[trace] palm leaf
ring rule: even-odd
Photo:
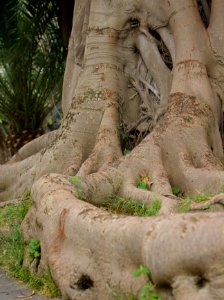
[[[10,0],[7,6],[7,23],[8,35],[4,35],[0,30],[0,41],[1,45],[0,56],[0,67],[2,71],[0,75],[0,114],[13,124],[18,131],[28,127],[32,130],[36,130],[40,126],[50,109],[51,96],[54,94],[58,95],[62,86],[57,83],[61,81],[63,75],[65,58],[65,50],[63,49],[58,26],[57,25],[57,18],[58,8],[55,2],[41,0],[37,1],[32,0],[28,1],[24,0]],[[19,119],[15,117],[15,112],[19,113]]]

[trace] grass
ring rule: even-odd
[[[22,198],[19,204],[14,205],[10,205],[0,208],[0,266],[14,277],[23,282],[27,284],[27,286],[36,291],[44,295],[51,297],[55,297],[59,296],[59,291],[54,282],[51,276],[50,270],[48,269],[43,273],[39,275],[34,274],[30,272],[28,268],[23,267],[24,245],[24,241],[22,233],[20,227],[21,223],[29,209],[32,203],[32,200],[29,193],[22,196]]]
[[[81,177],[76,175],[77,176],[70,176],[69,179],[70,183],[72,183],[76,188],[76,193],[75,193],[78,198],[79,199],[85,201],[86,201],[86,199],[85,195],[81,186],[81,179],[82,181]]]
[[[147,190],[149,190],[152,183],[152,178],[150,176],[142,175],[138,178],[137,183],[137,188]]]
[[[184,213],[189,211],[191,206],[192,202],[201,202],[209,200],[210,198],[214,196],[215,195],[209,194],[203,194],[203,193],[201,194],[188,196],[186,197],[182,200],[178,210],[180,213]],[[210,207],[205,207],[205,209],[208,209]]]
[[[140,265],[138,269],[134,272],[133,271],[133,276],[137,278],[137,277],[141,277],[143,275],[147,277],[148,277],[148,281],[146,282],[145,283],[140,290],[139,293],[138,297],[132,294],[123,294],[112,289],[111,290],[113,295],[115,296],[116,300],[161,300],[161,298],[157,293],[155,290],[155,286],[152,283],[150,279],[151,278],[151,274],[150,270],[146,267],[142,265]]]
[[[15,205],[10,205],[0,208],[0,227],[6,226],[10,226],[14,222],[21,223],[25,216],[31,206],[32,202],[32,200],[29,193],[25,193],[22,197],[22,198],[19,204]]]
[[[161,205],[160,201],[156,199],[152,201],[151,205],[147,206],[132,199],[125,199],[118,197],[114,197],[110,203],[105,203],[103,206],[105,209],[113,213],[118,214],[130,215],[139,216],[154,216],[157,214],[161,207]]]

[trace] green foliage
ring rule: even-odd
[[[51,297],[56,297],[60,296],[60,292],[54,282],[49,268],[44,271],[41,275],[33,274],[26,268],[25,267],[21,267],[17,273],[13,273],[12,275],[14,276],[25,283],[31,288],[35,290],[44,295]]]
[[[179,213],[185,213],[189,211],[190,209],[191,204],[192,200],[183,199],[181,202],[181,203],[178,210]]]
[[[173,194],[177,196],[179,195],[181,191],[180,192],[180,188],[177,186],[173,186],[172,189]]]
[[[139,180],[137,184],[137,188],[138,188],[142,189],[147,190],[148,188],[147,182],[140,180]]]
[[[192,202],[201,202],[209,200],[214,195],[210,194],[202,194],[204,193],[200,194],[188,196],[181,200],[181,202],[178,210],[180,213],[184,213],[189,211],[191,206]],[[202,208],[205,210],[209,209],[212,206],[210,205],[206,205]]]
[[[62,46],[62,42],[57,21],[58,9],[56,2],[46,1],[32,1],[24,0],[18,1],[10,0],[8,5],[4,6],[5,13],[8,17],[1,22],[6,31],[0,30],[0,113],[9,124],[9,131],[12,130],[17,133],[27,130],[30,132],[34,132],[41,127],[43,121],[52,107],[60,96],[65,58],[66,53]]]
[[[156,200],[153,200],[151,205],[150,206],[149,208],[148,206],[147,212],[148,216],[152,216],[156,215],[159,211],[161,207],[161,202],[159,200],[155,199]]]
[[[140,295],[139,300],[161,300],[160,296],[155,292],[153,284],[149,281],[150,282],[145,283],[141,289],[140,291]],[[151,275],[149,268],[146,267],[142,265],[140,265],[138,269],[134,272],[133,271],[133,276],[135,277],[139,277],[143,275],[148,276],[149,279]]]
[[[24,247],[24,241],[22,233],[20,227],[21,223],[25,216],[32,203],[31,198],[29,193],[23,195],[20,203],[15,205],[10,205],[0,208],[0,266],[10,273],[14,277],[26,283],[30,288],[34,289],[47,296],[53,297],[57,297],[60,293],[53,280],[50,273],[49,269],[40,275],[32,274],[27,268],[23,267]],[[33,258],[39,257],[40,251],[39,245],[39,241],[35,240],[30,240],[29,246],[29,251]]]
[[[146,284],[141,288],[140,295],[140,299],[138,300],[161,300],[160,296],[154,291],[154,288],[152,284],[150,283]]]
[[[75,184],[76,190],[76,196],[81,200],[86,201],[86,198],[83,190],[81,186],[81,177],[77,176],[71,176],[70,175],[69,180],[74,186]]]
[[[150,187],[152,183],[152,181],[150,177],[151,176],[141,175],[140,176],[137,181],[137,188],[144,189],[144,190],[148,190]]]
[[[41,248],[40,241],[35,239],[30,239],[29,244],[29,253],[30,257],[32,260],[41,256]]]
[[[143,265],[140,265],[138,269],[137,270],[133,272],[133,276],[135,277],[139,277],[144,274],[145,275],[149,276],[151,275],[150,272],[149,268]]]
[[[147,206],[146,205],[131,199],[124,199],[119,197],[115,197],[108,203],[104,203],[103,206],[104,207],[108,210],[113,213],[129,215],[144,216],[153,216],[157,214],[161,207],[161,205],[160,201],[156,199],[152,201],[151,205]]]
[[[150,270],[146,266],[140,265],[138,269],[132,273],[134,277],[147,276],[149,280],[149,281],[144,284],[141,289],[138,298],[135,296],[131,294],[129,295],[125,295],[113,291],[113,293],[116,297],[117,300],[161,300],[160,296],[155,292],[155,288],[151,282],[150,279],[151,274]]]
[[[70,183],[73,183],[71,184],[78,186],[76,185],[80,185],[81,181],[81,177],[79,176],[70,176],[69,179]]]
[[[22,264],[24,252],[24,244],[23,237],[20,230],[20,224],[14,221],[10,224],[10,232],[5,236],[0,230],[0,266],[2,266],[6,268],[11,273],[17,273],[20,268]]]
[[[10,205],[0,208],[0,227],[9,225],[13,223],[14,222],[16,222],[20,224],[21,222],[24,218],[28,210],[31,206],[32,204],[32,200],[29,192],[25,192],[21,197],[19,204],[14,205]]]
[[[212,196],[211,194],[202,194],[204,193],[200,194],[189,196],[185,198],[185,199],[189,200],[188,199],[192,201],[199,202],[205,201],[210,199]]]

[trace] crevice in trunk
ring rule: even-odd
[[[171,70],[173,69],[173,64],[171,56],[169,51],[159,34],[158,32],[149,28],[149,33],[154,37],[157,42],[157,46],[163,60],[167,67]]]
[[[211,1],[203,0],[197,0],[198,9],[200,14],[200,16],[205,27],[207,28],[209,24],[211,8]]]

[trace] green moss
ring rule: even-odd
[[[132,199],[125,199],[118,197],[114,197],[110,203],[106,203],[102,206],[104,207],[109,211],[113,213],[120,214],[130,215],[141,216],[153,216],[157,214],[161,207],[161,205],[160,201],[156,199],[152,201],[151,205],[147,206]]]

